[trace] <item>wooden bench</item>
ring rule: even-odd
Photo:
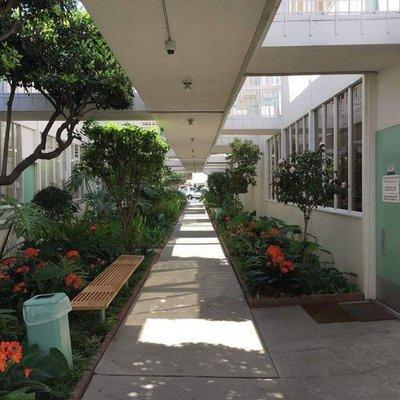
[[[141,255],[121,255],[108,267],[83,289],[71,302],[72,310],[76,311],[93,310],[100,310],[100,318],[103,323],[105,320],[105,311],[121,289],[127,282],[133,273],[139,266],[145,257]]]

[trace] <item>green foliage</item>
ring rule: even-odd
[[[81,168],[86,171],[92,176],[99,178],[103,181],[114,200],[119,217],[122,223],[125,247],[130,252],[133,247],[131,231],[131,224],[135,215],[141,191],[141,185],[145,183],[153,184],[159,182],[168,146],[158,130],[144,129],[128,124],[118,126],[114,124],[101,125],[88,122],[82,130],[89,141],[85,143],[81,164]]]
[[[185,182],[184,174],[172,170],[172,168],[166,165],[164,165],[162,170],[161,173],[160,185],[164,187],[170,187],[172,186],[181,184]]]
[[[256,173],[257,163],[260,158],[260,152],[258,146],[250,140],[236,137],[230,145],[231,151],[227,158],[228,162],[227,176],[228,176],[230,192],[235,194],[246,193],[249,185],[253,186],[257,183],[255,179],[257,175]]]
[[[11,197],[7,197],[0,203],[7,209],[4,213],[4,217],[9,228],[13,230],[17,237],[29,240],[39,241],[40,240],[47,235],[51,226],[51,222],[40,207],[33,203],[27,203],[21,204]]]
[[[233,197],[233,194],[230,192],[228,176],[226,172],[218,171],[220,172],[214,172],[209,174],[207,182],[208,186],[208,190],[203,195],[205,202],[209,207],[221,207],[222,203],[228,198]]]
[[[305,294],[325,294],[357,292],[357,286],[348,279],[349,275],[355,275],[342,273],[332,266],[331,261],[322,261],[321,256],[330,253],[325,250],[315,241],[305,241],[297,239],[301,233],[301,228],[296,225],[289,225],[280,220],[264,216],[257,219],[254,213],[243,212],[234,205],[228,204],[223,208],[222,212],[216,220],[219,230],[236,262],[243,277],[250,291],[256,296],[261,295],[274,297],[279,296],[297,296]],[[278,258],[270,255],[278,254]]]
[[[279,160],[278,164],[273,173],[273,185],[278,201],[286,204],[290,203],[296,205],[303,213],[305,225],[304,234],[304,240],[307,240],[307,226],[313,210],[319,207],[324,207],[329,206],[335,194],[338,194],[347,189],[347,182],[339,182],[334,176],[332,157],[325,153],[323,144],[318,150],[312,151],[307,151],[301,154],[293,153],[289,160]]]
[[[73,200],[72,195],[65,189],[60,188],[55,186],[49,186],[37,192],[34,196],[32,202],[42,208],[47,216],[52,220],[58,221],[64,218],[71,218],[72,214],[77,211],[77,207]]]
[[[41,134],[40,142],[31,154],[23,160],[7,175],[3,165],[0,181],[1,185],[13,183],[27,167],[40,159],[51,159],[60,155],[79,135],[76,131],[77,124],[86,114],[95,110],[118,109],[127,109],[133,105],[133,91],[131,83],[87,13],[73,6],[59,9],[55,13],[53,8],[44,8],[23,21],[17,33],[8,39],[7,44],[19,54],[19,63],[3,73],[2,78],[10,83],[11,89],[8,104],[10,108],[4,137],[10,137],[9,124],[13,117],[12,112],[13,97],[17,87],[33,88],[40,92],[51,104],[54,110]],[[55,135],[57,146],[53,151],[45,151],[48,135],[58,117],[63,122],[56,130]],[[8,158],[6,153],[3,157]]]

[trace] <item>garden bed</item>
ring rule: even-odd
[[[210,212],[210,218],[212,222],[213,226],[217,233],[225,254],[229,261],[241,286],[247,301],[249,307],[254,308],[276,307],[285,306],[290,306],[330,302],[340,303],[366,300],[364,294],[358,292],[319,294],[310,294],[290,297],[288,296],[280,296],[276,297],[259,295],[260,296],[254,296],[249,289],[247,282],[242,276],[242,272],[238,265],[239,263],[231,253],[227,244],[212,214]]]

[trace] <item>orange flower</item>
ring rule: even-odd
[[[98,224],[92,224],[89,229],[91,232],[94,232],[98,230],[99,226]]]
[[[18,267],[15,271],[17,274],[21,274],[26,273],[30,271],[30,267],[28,266],[22,266]]]
[[[4,372],[6,370],[7,366],[7,357],[5,353],[0,350],[0,372]]]
[[[2,341],[0,344],[0,371],[3,372],[7,369],[7,362],[10,360],[16,364],[20,363],[22,356],[22,347],[20,343],[16,341],[9,342],[7,341]]]
[[[16,284],[15,284],[13,288],[13,291],[16,293],[27,293],[26,283],[24,282],[20,282]]]
[[[254,229],[256,225],[256,222],[252,221],[254,222],[249,223],[248,228],[250,229]]]
[[[29,247],[23,251],[23,256],[27,258],[36,258],[39,254],[39,250],[31,247]]]
[[[24,375],[26,379],[29,377],[32,371],[32,368],[27,367],[26,366],[23,370]]]
[[[16,341],[12,341],[14,342],[5,342],[8,343],[7,350],[7,354],[10,359],[15,363],[17,364],[21,361],[22,357],[22,347],[20,343]]]
[[[10,257],[3,259],[1,262],[2,265],[5,266],[9,267],[15,263],[16,262],[16,258],[14,257]]]
[[[69,273],[69,274],[65,276],[64,280],[67,287],[73,287],[74,289],[78,289],[81,287],[82,283],[82,278],[81,276],[74,273]]]
[[[286,273],[294,271],[294,266],[293,262],[289,260],[285,260],[279,264],[280,270],[282,273],[286,274]]]
[[[0,281],[3,280],[9,280],[10,278],[8,274],[2,271],[0,271]]]
[[[70,250],[66,253],[66,257],[69,258],[75,258],[79,257],[79,252],[76,250]]]
[[[277,264],[278,264],[284,261],[284,254],[282,250],[279,246],[275,245],[269,245],[266,250],[266,255],[267,257],[272,263]]]

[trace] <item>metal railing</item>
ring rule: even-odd
[[[289,16],[309,14],[336,15],[345,15],[361,13],[374,13],[376,14],[390,12],[400,12],[400,0],[282,0],[281,6],[279,8],[277,14],[278,16],[283,14]]]

